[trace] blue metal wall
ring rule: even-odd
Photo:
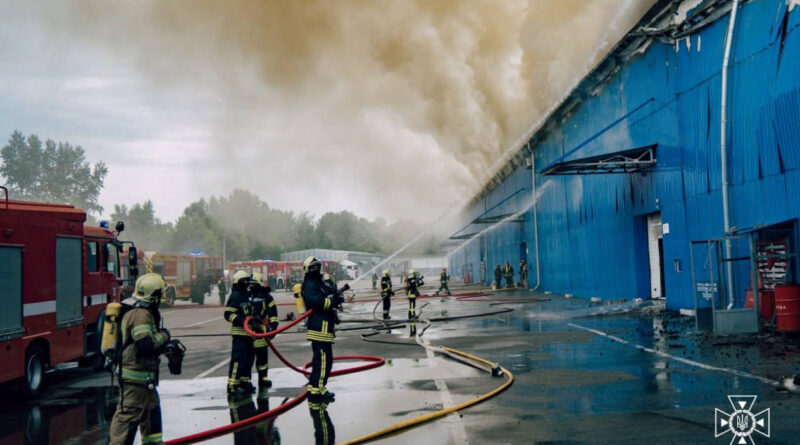
[[[720,135],[721,68],[728,22],[727,16],[673,45],[654,42],[644,53],[628,61],[593,94],[578,93],[582,101],[570,114],[535,137],[534,156],[538,171],[632,110],[645,106],[570,156],[569,160],[658,143],[656,171],[646,174],[621,174],[545,177],[537,174],[536,187],[542,192],[537,207],[542,283],[542,290],[608,299],[649,297],[649,275],[644,214],[660,211],[670,230],[664,237],[665,289],[669,309],[693,308],[689,242],[722,236],[723,230],[719,143]],[[731,225],[738,227],[784,222],[800,215],[800,7],[789,12],[786,0],[757,0],[741,6],[734,39],[732,64],[729,73],[729,162]],[[465,263],[473,265],[472,277],[479,277],[481,242],[485,244],[488,283],[494,265],[509,260],[517,269],[522,241],[527,242],[531,287],[536,283],[533,214],[526,210],[524,223],[504,223],[467,243],[449,258],[451,270],[459,271]],[[477,217],[524,211],[531,201],[532,170],[521,167],[465,213],[465,223]],[[475,225],[460,233],[473,233],[487,227]],[[676,260],[681,264],[680,272],[674,267]]]

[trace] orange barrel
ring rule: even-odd
[[[800,330],[800,285],[794,284],[776,285],[775,294],[775,305],[777,317],[777,327],[779,331],[796,331]]]

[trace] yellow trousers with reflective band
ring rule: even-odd
[[[151,390],[143,385],[127,382],[123,382],[122,389],[123,394],[120,399],[110,426],[109,435],[109,445],[128,445],[133,443],[137,430],[141,433],[141,445],[158,445],[163,444],[162,435],[162,422],[159,396],[156,390]]]

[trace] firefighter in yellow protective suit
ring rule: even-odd
[[[274,299],[271,295],[269,285],[260,273],[253,273],[253,284],[251,296],[251,302],[254,306],[254,326],[258,332],[266,332],[269,330],[274,330],[278,328],[278,312]],[[253,342],[255,357],[255,362],[258,375],[258,385],[259,397],[264,397],[272,384],[268,377],[269,364],[268,357],[268,347],[266,339],[262,338],[256,338]]]
[[[171,337],[167,329],[159,329],[160,321],[159,304],[166,291],[166,284],[160,274],[149,273],[139,277],[136,281],[133,296],[124,302],[133,306],[121,319],[121,368],[120,375],[121,397],[110,425],[110,445],[129,445],[133,443],[137,430],[141,432],[141,441],[142,445],[162,444],[162,420],[159,395],[157,391],[159,364],[159,355],[165,352],[164,347]]]

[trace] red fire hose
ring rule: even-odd
[[[240,421],[174,439],[164,442],[165,445],[185,445],[200,442],[241,430],[281,414],[301,403],[308,396],[308,391],[304,390],[298,396],[270,410]],[[256,338],[266,338],[269,346],[280,360],[288,367],[305,375],[311,372],[298,368],[287,360],[275,347],[271,342],[269,337],[279,334],[290,328],[310,315],[313,311],[309,310],[290,323],[276,330],[263,333],[252,331],[248,325],[252,317],[247,317],[244,323],[245,332]],[[371,362],[366,364],[332,371],[331,376],[343,375],[380,367],[386,362],[383,357],[368,355],[345,355],[334,357],[333,361],[346,360],[359,360]],[[304,368],[310,367],[311,363],[305,363]]]

